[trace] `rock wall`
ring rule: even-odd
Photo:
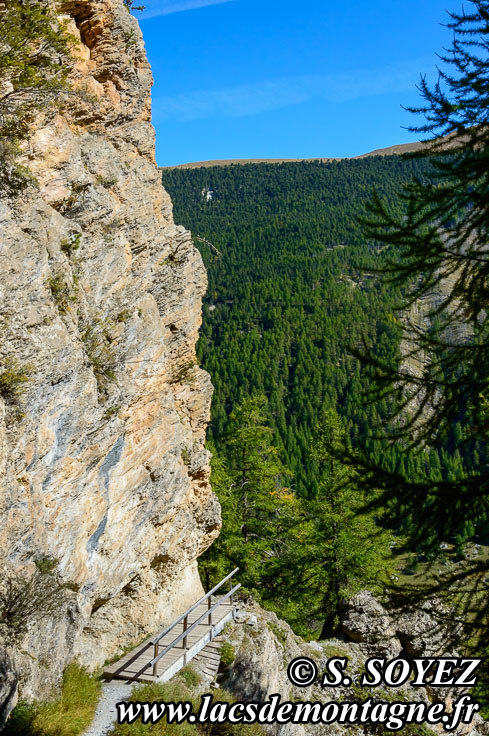
[[[450,323],[437,337],[449,345],[461,345],[469,341],[473,333],[471,326],[467,323],[462,304],[457,298],[450,300],[456,289],[457,282],[461,277],[461,273],[458,269],[451,273],[451,266],[444,269],[440,268],[434,275],[438,280],[428,292],[414,301],[402,316],[404,330],[400,345],[402,360],[400,371],[419,380],[428,375],[433,357],[430,347],[422,343],[419,335],[428,334],[432,329],[439,310],[446,318],[450,318]],[[407,405],[408,412],[414,415],[425,398],[425,392],[422,386],[416,384],[407,386],[405,394],[410,399]],[[433,413],[432,401],[425,403],[424,410],[420,419],[420,424],[426,421],[426,417]],[[440,237],[449,245],[447,236],[441,232]],[[441,277],[442,271],[448,271],[450,275]]]
[[[162,187],[154,159],[154,131],[150,122],[150,92],[152,78],[138,25],[120,0],[73,0],[61,7],[78,42],[70,80],[76,93],[66,96],[60,109],[39,115],[23,157],[39,183],[14,200],[0,199],[0,374],[29,375],[22,396],[16,398],[3,388],[0,398],[0,552],[7,575],[31,575],[35,558],[55,558],[58,578],[70,587],[60,618],[48,618],[31,626],[22,644],[10,651],[21,679],[24,698],[43,696],[59,678],[65,664],[74,657],[92,668],[184,609],[201,591],[196,560],[218,534],[221,510],[209,484],[209,456],[204,446],[212,389],[209,376],[197,366],[195,351],[207,275],[189,232],[173,223],[170,199]]]

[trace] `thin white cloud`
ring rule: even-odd
[[[160,16],[191,10],[197,9],[209,6],[231,2],[234,0],[146,0],[145,5],[145,11],[137,17],[141,21]]]
[[[187,121],[215,117],[243,117],[294,105],[316,99],[320,99],[335,103],[340,103],[359,98],[414,89],[415,84],[419,81],[419,74],[432,66],[431,58],[419,58],[393,65],[368,69],[360,69],[328,75],[301,75],[281,77],[277,79],[215,90],[203,90],[184,93],[171,97],[156,97],[153,102],[153,116],[156,123],[168,120]]]

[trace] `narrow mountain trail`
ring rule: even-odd
[[[134,684],[119,680],[115,680],[103,681],[101,697],[99,701],[94,719],[89,728],[84,732],[83,736],[106,736],[109,732],[117,717],[116,703],[128,699]]]

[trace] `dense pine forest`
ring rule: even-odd
[[[215,246],[219,254],[203,241],[197,239],[210,279],[199,346],[199,361],[211,374],[215,390],[210,436],[219,448],[231,411],[244,397],[258,393],[268,396],[270,419],[283,464],[294,474],[294,487],[300,496],[314,496],[317,491],[317,467],[309,452],[314,424],[325,410],[334,409],[345,419],[349,443],[367,435],[382,418],[384,407],[366,402],[369,383],[359,363],[348,352],[366,342],[379,356],[396,358],[399,347],[399,332],[395,310],[401,294],[371,272],[386,260],[381,246],[365,239],[358,218],[365,214],[365,203],[370,200],[374,188],[395,211],[399,187],[414,176],[427,176],[430,164],[418,159],[405,159],[395,155],[324,163],[318,162],[237,165],[194,169],[164,169],[163,182],[173,198],[176,220]],[[429,473],[440,473],[440,466],[451,468],[458,460],[431,453]],[[404,462],[393,450],[392,469]]]
[[[353,466],[355,448],[367,448],[373,462],[392,474],[395,483],[454,482],[475,467],[477,452],[461,443],[465,418],[461,412],[443,436],[410,453],[405,443],[378,441],[390,413],[391,389],[381,398],[371,398],[377,382],[367,361],[359,360],[356,351],[394,369],[402,362],[403,325],[409,315],[399,308],[415,282],[410,278],[395,283],[381,274],[388,261],[397,260],[396,247],[366,236],[369,204],[375,191],[378,202],[402,222],[404,202],[398,194],[409,181],[431,182],[434,167],[429,158],[390,156],[338,161],[254,164],[163,170],[163,183],[173,199],[176,222],[191,229],[206,265],[209,280],[198,352],[199,363],[210,372],[215,389],[209,440],[214,453],[213,484],[223,507],[223,532],[200,565],[208,583],[226,571],[230,564],[239,566],[244,584],[258,591],[261,600],[293,624],[297,632],[324,636],[333,631],[341,602],[362,586],[376,590],[395,576],[392,552],[405,531],[409,538],[418,527],[421,511],[402,499],[395,506],[394,539],[378,524],[387,507],[377,508],[375,517],[361,510],[367,500]],[[448,540],[456,558],[464,557],[464,542],[487,530],[486,515],[474,521],[462,519]],[[437,529],[434,523],[410,547],[409,566],[436,548]],[[295,580],[308,578],[310,589],[296,598]],[[340,491],[345,483],[354,493]],[[312,578],[306,570],[319,570]]]

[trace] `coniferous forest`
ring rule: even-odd
[[[381,521],[387,507],[377,507],[375,517],[363,511],[373,498],[364,494],[354,467],[356,448],[367,449],[371,462],[404,483],[454,482],[477,465],[478,450],[463,444],[464,416],[462,411],[443,436],[410,452],[404,442],[384,442],[379,437],[392,409],[392,389],[376,392],[376,364],[394,369],[404,361],[403,324],[410,316],[399,308],[415,282],[409,277],[394,282],[381,273],[396,255],[396,245],[388,246],[365,234],[374,190],[378,204],[402,221],[404,202],[399,193],[410,181],[431,182],[434,164],[429,158],[390,156],[326,162],[296,162],[171,169],[163,170],[163,182],[174,202],[175,220],[191,229],[206,265],[209,283],[198,350],[199,363],[210,372],[215,389],[209,438],[213,453],[213,484],[223,506],[223,532],[202,563],[203,572],[215,580],[232,564],[239,565],[244,583],[260,591],[260,598],[301,631],[329,634],[343,600],[361,587],[377,588],[395,577],[392,550],[417,529],[422,508],[414,509],[403,499],[396,503],[395,522]],[[464,557],[464,545],[477,532],[486,535],[488,518],[483,513],[478,519],[462,520],[448,540],[456,559]],[[411,565],[431,558],[439,530],[434,526],[406,548]],[[311,564],[328,571],[311,580],[309,594],[303,585],[299,599],[294,596],[294,580],[306,580]],[[345,484],[351,489],[344,495],[339,491]],[[369,360],[358,360],[358,354],[369,355]]]
[[[349,351],[366,343],[381,358],[397,359],[400,336],[395,308],[400,303],[402,287],[392,288],[372,272],[384,263],[383,247],[365,238],[360,221],[375,188],[382,200],[396,210],[400,186],[414,175],[429,176],[430,165],[427,161],[390,156],[341,161],[238,165],[192,169],[164,169],[163,182],[174,202],[176,222],[184,224],[198,237],[213,243],[219,254],[201,240],[196,239],[207,268],[209,284],[199,345],[199,361],[210,372],[215,389],[210,437],[219,448],[232,409],[245,397],[259,392],[267,395],[274,442],[286,467],[293,473],[295,490],[302,497],[317,494],[318,470],[309,453],[315,421],[327,409],[335,409],[344,420],[351,444],[373,432],[386,411],[382,402],[372,404],[366,400],[371,381]],[[460,459],[441,450],[430,454],[428,474],[456,473]],[[405,459],[391,450],[390,468],[417,473],[421,468],[404,468]]]

